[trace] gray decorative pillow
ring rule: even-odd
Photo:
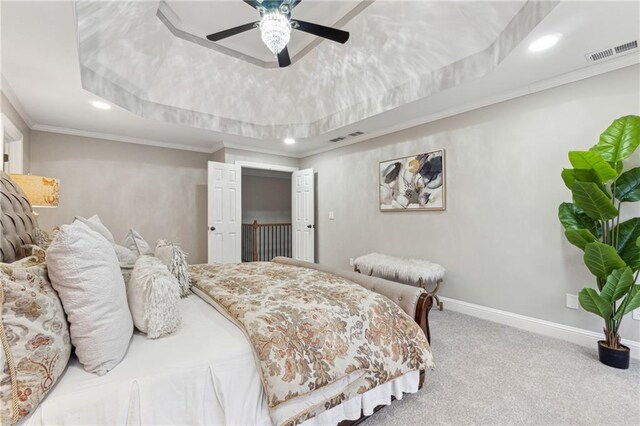
[[[68,326],[60,299],[48,280],[46,266],[34,255],[10,264],[0,263],[0,339],[2,343],[0,350],[0,399],[0,424],[11,425],[34,410],[63,373],[68,362],[71,351],[71,345]]]
[[[124,245],[127,248],[138,254],[138,256],[154,254],[150,246],[142,236],[134,229],[130,229],[125,238]]]
[[[113,246],[99,233],[91,229],[81,221],[75,221],[69,225],[63,225],[46,253],[48,273],[53,287],[58,293],[69,321],[71,338],[77,356],[86,371],[102,375],[113,369],[126,354],[133,331],[133,323],[127,304],[126,289]]]
[[[133,269],[130,280],[127,285],[127,295],[129,306],[135,326],[150,338],[154,339],[171,333],[178,329],[181,323],[181,317],[179,309],[180,293],[179,285],[176,279],[158,258],[146,255],[138,258]]]
[[[75,217],[75,220],[83,223],[86,225],[92,230],[99,233],[101,235],[109,242],[112,244],[116,244],[114,238],[112,234],[109,230],[101,221],[97,213],[88,219],[78,216]]]
[[[178,281],[180,288],[180,293],[181,297],[185,297],[190,294],[191,282],[186,258],[186,254],[178,245],[165,240],[159,240],[156,246],[155,255],[165,265]]]

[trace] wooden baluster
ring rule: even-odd
[[[252,261],[256,261],[257,259],[257,224],[258,226],[257,220],[254,220],[252,227],[252,245],[253,249],[252,254]]]

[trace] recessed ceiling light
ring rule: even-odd
[[[552,47],[558,42],[561,37],[561,34],[549,34],[538,39],[533,42],[529,45],[529,50],[533,52],[543,51]]]
[[[291,138],[285,138],[284,141],[285,144],[291,145],[295,143],[296,142],[295,139]]]
[[[91,105],[98,109],[104,110],[108,110],[111,109],[111,105],[105,102],[101,101],[93,100],[95,101],[91,101]]]

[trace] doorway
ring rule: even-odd
[[[242,262],[261,261],[268,261],[278,256],[292,257],[292,197],[291,193],[292,185],[292,172],[257,169],[242,166],[241,176],[242,210]]]
[[[295,259],[311,262],[315,261],[315,186],[313,169],[298,170],[298,168],[258,163],[238,161],[234,164],[208,162],[208,263],[238,263],[242,261],[267,260],[284,253]],[[243,197],[248,203],[247,198],[243,196],[243,174],[247,180],[252,181],[254,177],[260,180],[278,177],[283,178],[285,173],[290,179],[282,179],[290,184],[290,190],[284,193],[290,196],[290,216],[286,216],[281,206],[265,210],[262,214],[270,225],[281,225],[269,227],[272,234],[254,235],[254,230],[242,225],[250,225],[252,211],[264,209],[265,203],[275,204],[274,199],[279,199],[281,195],[271,192],[259,195],[265,200],[256,205],[252,198],[248,209],[243,209]],[[290,229],[286,226],[288,222],[270,222],[277,217],[290,218]],[[283,184],[271,181],[266,183],[274,190]],[[276,248],[273,244],[278,240],[284,247]],[[247,187],[246,191],[256,191]],[[263,185],[256,190],[264,189]],[[256,248],[256,244],[263,245]],[[247,216],[242,215],[246,211]]]

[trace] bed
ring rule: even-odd
[[[428,336],[428,315],[432,302],[431,297],[420,289],[348,272],[284,258],[263,265],[239,266],[197,265],[192,270],[196,282],[194,294],[180,301],[183,324],[180,330],[172,335],[153,340],[138,332],[134,333],[125,357],[116,368],[102,377],[86,372],[76,358],[72,357],[64,373],[36,409],[20,422],[26,425],[64,424],[265,424],[334,424],[359,421],[379,407],[401,398],[403,394],[417,392],[424,382],[424,368],[406,368],[401,372],[375,381],[360,370],[323,382],[308,385],[310,391],[293,398],[282,398],[274,403],[273,383],[266,380],[251,331],[232,314],[233,310],[213,291],[224,284],[223,274],[237,274],[237,268],[244,268],[283,272],[316,280],[321,276],[334,280],[346,280],[368,294],[384,294],[419,324],[420,332]],[[22,245],[34,243],[37,223],[31,212],[31,208],[20,190],[3,173],[2,178],[2,237],[0,248],[3,262],[11,262],[23,256]],[[217,277],[222,281],[207,284],[205,276]],[[298,379],[284,384],[298,387]]]

